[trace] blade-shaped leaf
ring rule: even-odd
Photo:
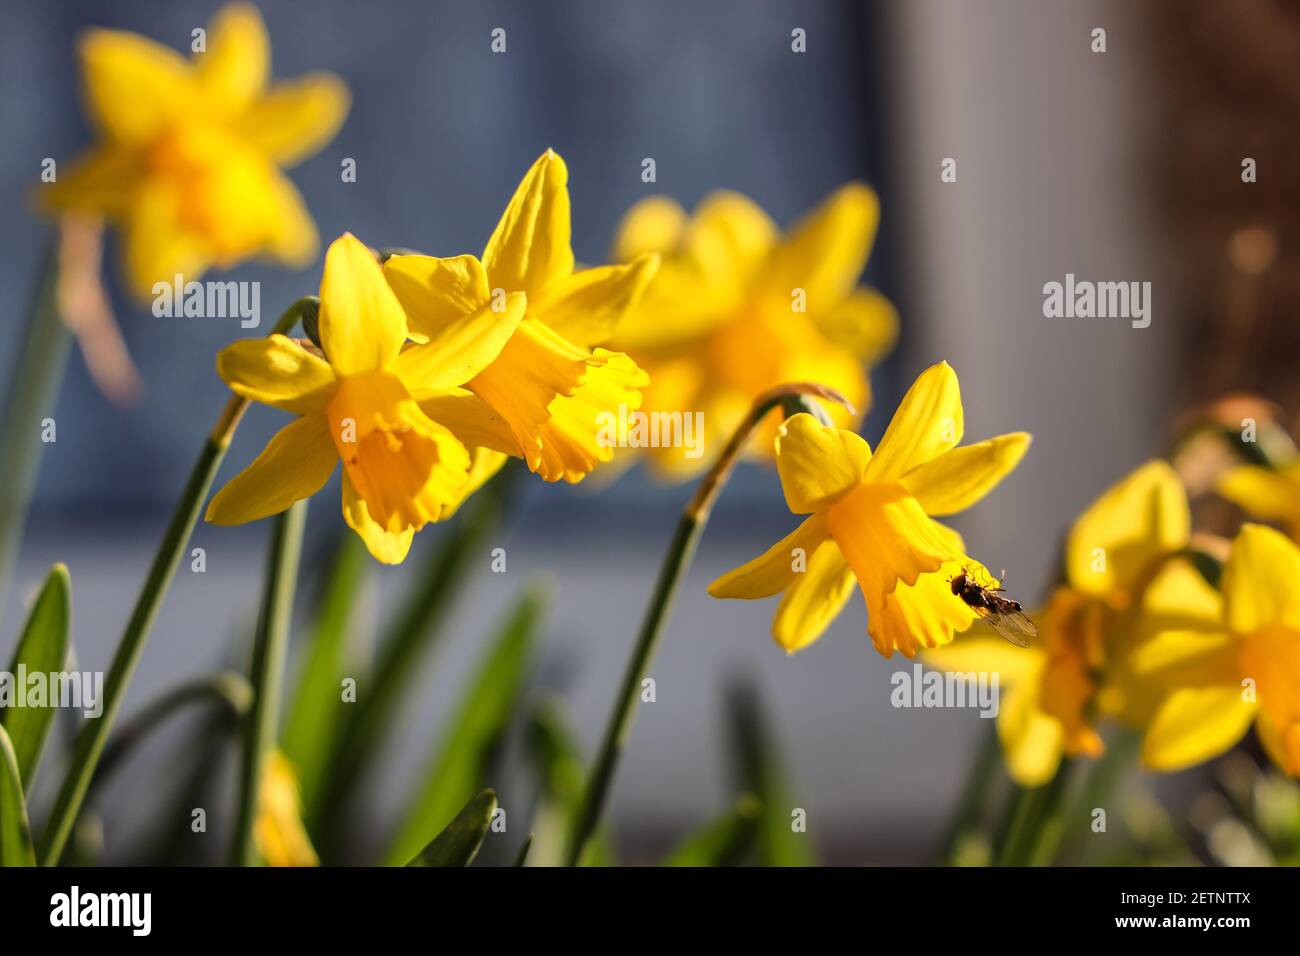
[[[813,865],[813,853],[808,835],[792,828],[792,804],[789,798],[784,770],[762,714],[756,689],[742,683],[733,687],[727,697],[739,791],[755,794],[762,807],[758,841],[760,863],[770,866],[795,867]]]
[[[543,600],[531,591],[522,596],[482,663],[448,730],[433,762],[429,765],[386,859],[389,865],[397,865],[415,855],[432,827],[443,826],[474,792],[483,785],[487,764],[503,737],[531,664],[536,626]]]
[[[558,866],[562,864],[567,837],[575,823],[586,779],[586,771],[575,734],[566,715],[564,704],[560,698],[552,696],[540,701],[531,715],[525,740],[525,754],[538,783],[538,800],[533,819],[534,845],[529,855],[529,866]],[[614,866],[615,854],[607,826],[599,829],[587,845],[579,865],[585,866]]]
[[[761,805],[752,795],[744,795],[727,814],[691,835],[669,854],[662,865],[673,867],[714,867],[739,865],[750,850],[755,846],[761,819]]]
[[[317,604],[319,610],[315,619],[281,741],[282,750],[297,769],[306,819],[311,819],[331,751],[335,744],[343,709],[341,682],[346,673],[349,626],[365,572],[366,551],[358,536],[344,528],[335,550],[327,578]]]
[[[6,731],[0,726],[0,866],[8,867],[36,865],[22,781],[12,744]]]
[[[525,839],[516,855],[513,865],[515,867],[521,867],[525,866],[534,838],[534,833],[529,833]]]
[[[460,811],[446,828],[441,832],[416,856],[405,865],[413,867],[462,867],[470,865],[476,856],[492,823],[492,819],[497,807],[497,797],[493,790],[487,789],[477,795]]]
[[[11,675],[52,674],[63,670],[68,657],[70,610],[70,582],[66,566],[57,563],[51,569],[32,607],[9,669]],[[46,706],[7,707],[0,711],[0,725],[7,731],[15,753],[18,771],[26,789],[30,792],[45,740],[52,725],[58,700],[53,698],[57,692],[51,687]]]

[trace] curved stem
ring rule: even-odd
[[[59,790],[39,844],[38,856],[43,866],[58,865],[132,677],[202,506],[249,401],[232,395],[201,450],[162,539],[116,651],[105,682],[103,711],[99,719],[85,721],[77,737],[73,758]],[[313,300],[305,297],[290,305],[269,334],[288,332]]]
[[[662,562],[657,581],[637,639],[630,656],[576,817],[565,855],[566,865],[576,866],[601,817],[617,765],[630,733],[642,679],[654,660],[679,587],[688,569],[712,508],[757,424],[771,411],[796,396],[816,396],[851,407],[840,393],[816,383],[794,383],[780,386],[758,396],[743,423],[732,436],[721,455],[699,485],[684,510]]]

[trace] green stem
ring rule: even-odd
[[[984,738],[977,753],[946,834],[941,844],[940,863],[950,865],[962,838],[977,827],[986,807],[989,791],[1001,762],[1001,743],[995,726],[991,726],[984,731]]]
[[[198,457],[168,525],[113,658],[105,683],[103,712],[98,719],[85,721],[77,737],[73,757],[52,809],[38,847],[38,856],[43,866],[56,865],[63,852],[152,627],[173,578],[201,508],[249,400],[233,395],[228,401]],[[315,299],[299,299],[281,317],[270,334],[287,332],[298,320],[302,309]]]
[[[44,445],[40,438],[42,419],[50,414],[67,359],[71,337],[57,307],[58,262],[52,247],[47,253],[29,312],[23,345],[16,353],[17,358],[0,425],[0,446],[5,452],[4,481],[0,493],[0,609],[3,605],[10,576],[13,572]]]
[[[179,685],[159,696],[130,719],[123,723],[120,729],[106,745],[92,779],[90,790],[91,795],[121,765],[142,740],[166,723],[169,718],[192,705],[213,703],[229,718],[241,718],[249,709],[252,693],[249,683],[242,675],[231,672],[221,672],[203,676]]]
[[[268,555],[265,584],[256,641],[254,646],[250,680],[253,690],[252,706],[245,723],[235,834],[232,849],[232,865],[255,866],[259,859],[254,837],[254,822],[256,818],[264,761],[276,738],[288,640],[307,506],[304,498],[276,517]]]
[[[627,664],[576,817],[565,856],[567,866],[576,866],[599,822],[621,754],[630,735],[641,684],[656,655],[679,587],[689,568],[712,507],[758,423],[773,409],[785,405],[795,396],[816,396],[848,404],[839,394],[818,384],[798,383],[778,387],[760,396],[714,466],[701,482],[679,520],[662,563],[643,622]]]
[[[1055,775],[1048,783],[1040,787],[1019,789],[1006,835],[997,853],[996,862],[998,866],[1047,865],[1053,861],[1062,832],[1063,822],[1061,810],[1070,775],[1072,758],[1063,757]]]

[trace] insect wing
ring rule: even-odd
[[[995,601],[993,607],[979,607],[973,608],[998,634],[1011,643],[1020,647],[1030,647],[1032,641],[1037,635],[1037,629],[1033,622],[1020,611],[1011,606],[1008,602]]]

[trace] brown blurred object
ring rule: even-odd
[[[84,216],[66,216],[60,220],[58,256],[58,304],[62,319],[76,337],[92,377],[103,394],[116,404],[128,404],[139,395],[141,383],[113,313],[102,281],[103,223],[99,218]]]
[[[1168,220],[1169,245],[1186,329],[1187,401],[1199,403],[1231,391],[1254,391],[1280,404],[1293,433],[1300,419],[1300,264],[1300,26],[1300,3],[1280,0],[1236,0],[1230,3],[1151,0],[1146,4],[1160,99],[1160,170],[1151,177]],[[1243,160],[1256,160],[1256,182],[1242,182]]]

